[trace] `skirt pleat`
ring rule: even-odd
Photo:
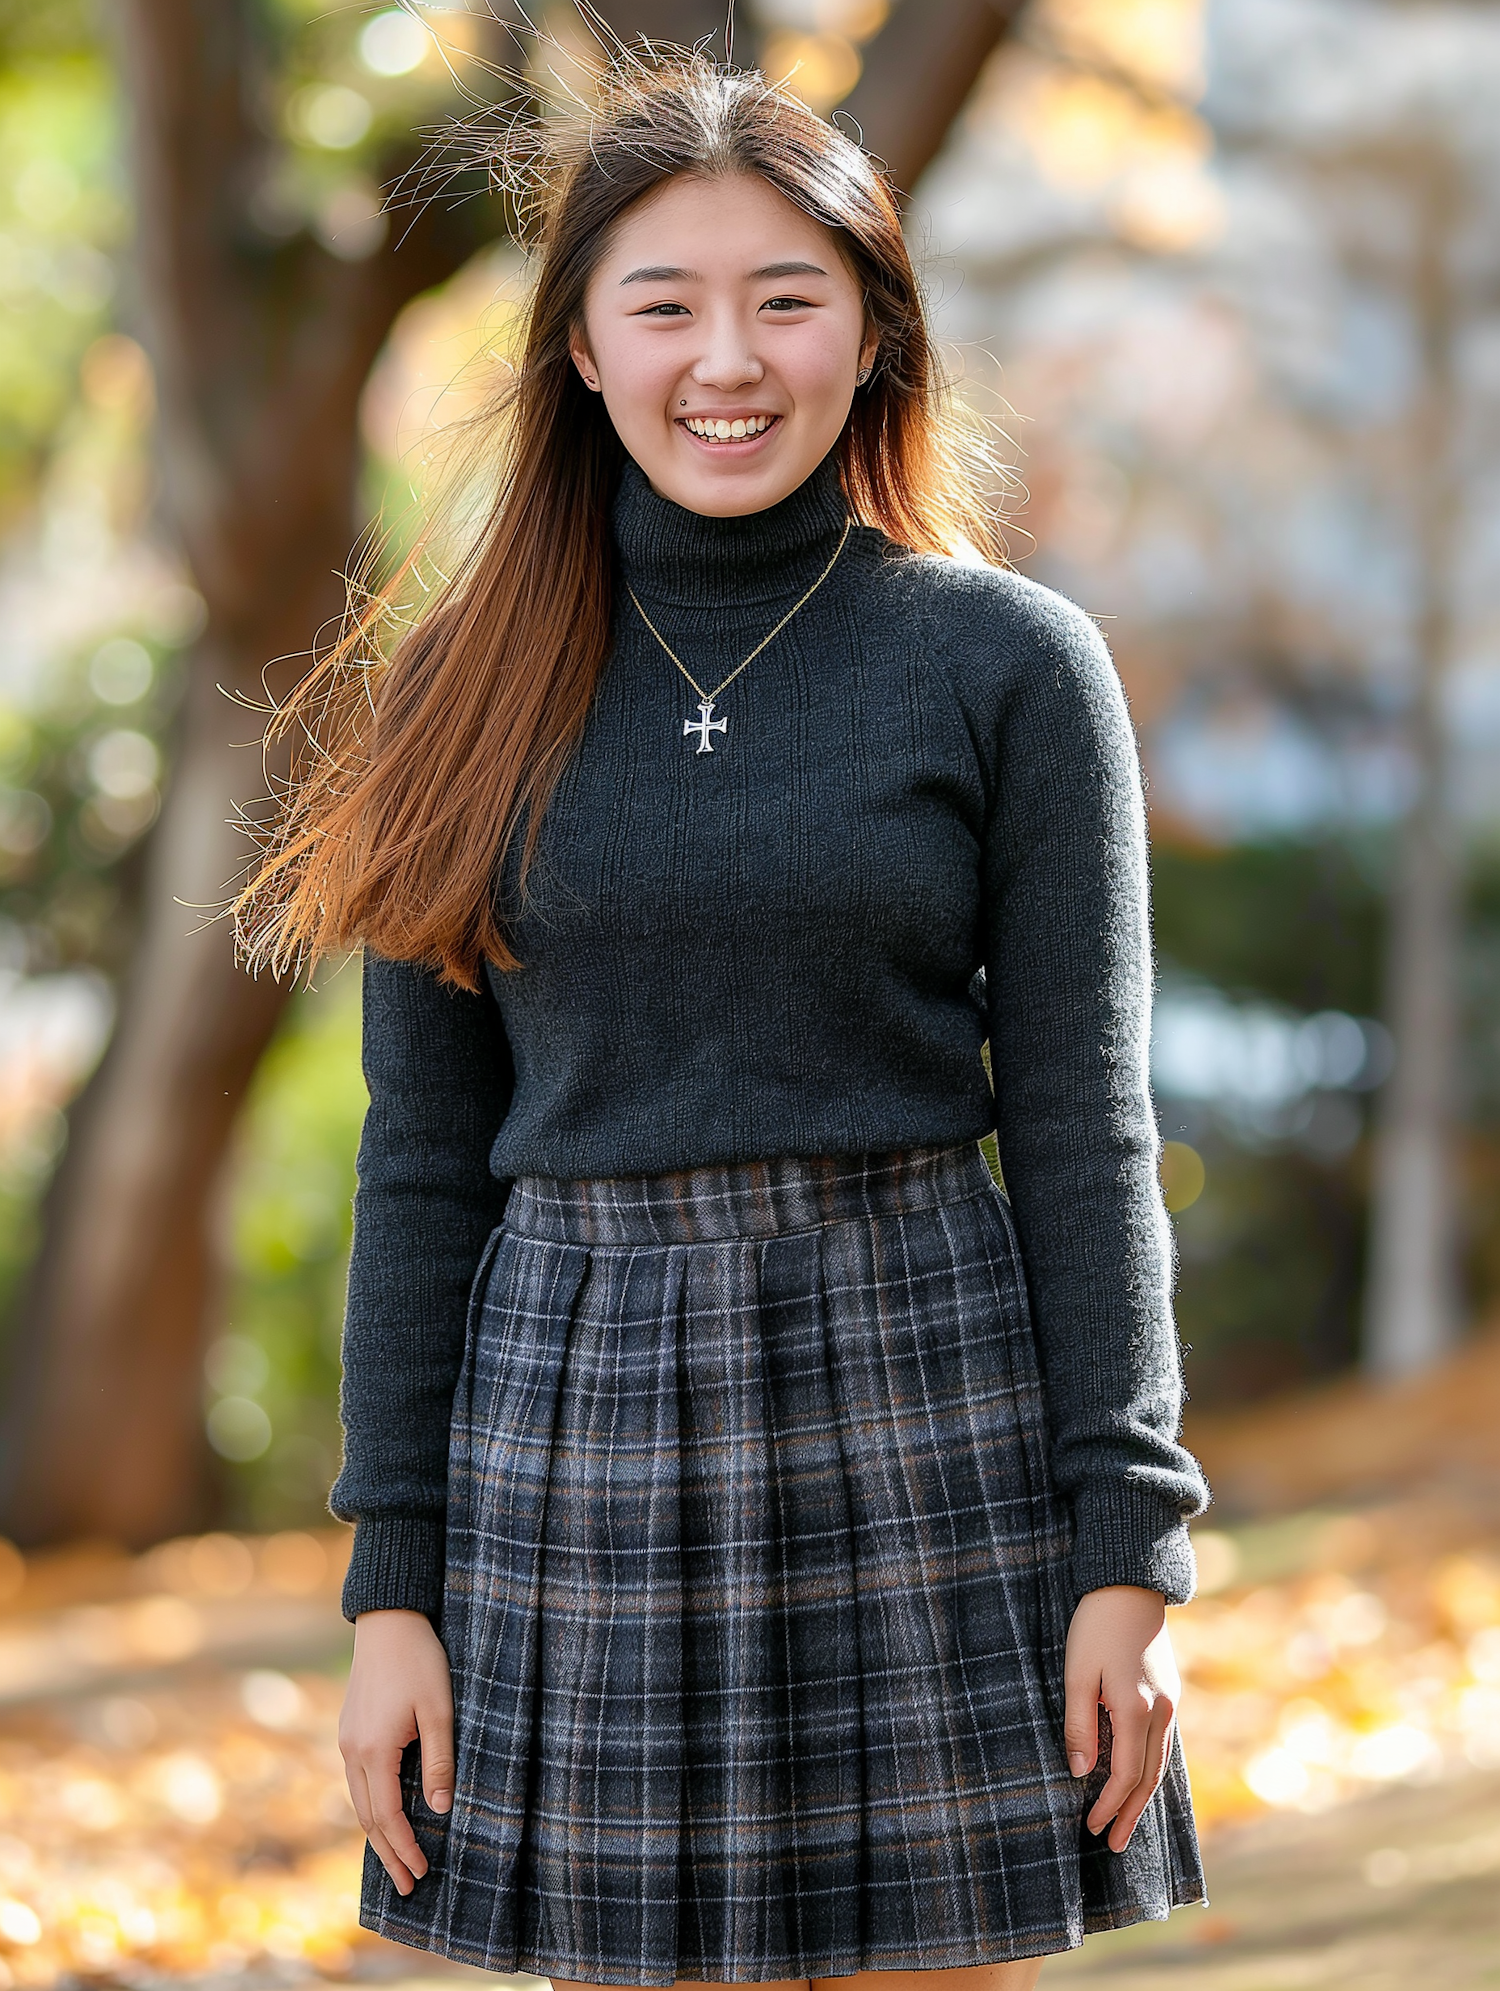
[[[361,1921],[385,1935],[480,1967],[624,1984],[757,1981],[999,1961],[1075,1947],[1089,1930],[1160,1916],[1204,1893],[1181,1746],[1123,1855],[1081,1824],[1105,1776],[1071,1777],[1061,1740],[1070,1518],[1051,1485],[1040,1377],[1010,1213],[976,1145],[879,1156],[793,1159],[576,1184],[523,1176],[477,1276],[453,1421],[443,1637],[453,1670],[459,1771],[450,1814],[425,1807],[415,1744],[403,1764],[403,1791],[431,1870],[404,1899],[367,1854]]]

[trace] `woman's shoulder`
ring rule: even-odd
[[[1066,596],[1008,568],[994,566],[976,555],[951,557],[909,553],[892,547],[884,564],[888,585],[899,593],[912,630],[952,680],[961,696],[982,701],[1017,698],[1119,697],[1119,682],[1104,638],[1091,616]]]

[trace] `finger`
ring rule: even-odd
[[[1065,1701],[1064,1742],[1070,1771],[1076,1777],[1086,1776],[1097,1761],[1099,1741],[1099,1694],[1101,1682],[1097,1671],[1065,1670]]]
[[[1151,1712],[1145,1745],[1143,1773],[1139,1782],[1122,1804],[1110,1830],[1108,1842],[1112,1850],[1119,1852],[1124,1850],[1140,1818],[1159,1786],[1166,1769],[1170,1748],[1174,1712],[1166,1699],[1159,1699]]]
[[[1110,1706],[1112,1737],[1109,1776],[1087,1819],[1088,1830],[1096,1834],[1102,1832],[1140,1781],[1144,1770],[1149,1711],[1140,1700],[1133,1697],[1119,1712]]]
[[[369,1843],[399,1894],[406,1896],[414,1890],[415,1878],[405,1863],[397,1857],[382,1833],[376,1827],[368,1835]]]
[[[362,1766],[356,1757],[348,1754],[344,1761],[347,1788],[360,1826],[368,1834],[371,1822],[368,1809],[368,1789]]]
[[[435,1706],[416,1711],[421,1749],[423,1795],[429,1807],[436,1812],[445,1813],[451,1808],[455,1786],[454,1725],[451,1693],[439,1700]]]
[[[399,1772],[399,1759],[388,1759],[365,1766],[370,1788],[370,1804],[373,1823],[389,1848],[417,1879],[426,1873],[428,1863],[403,1808]]]
[[[360,1823],[374,1852],[400,1894],[410,1894],[415,1884],[414,1878],[404,1863],[398,1860],[374,1819],[367,1779],[361,1766],[357,1763],[349,1765],[348,1776],[351,1794]]]

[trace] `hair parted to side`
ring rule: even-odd
[[[981,495],[984,457],[953,420],[892,188],[853,139],[756,72],[722,67],[701,54],[637,44],[613,49],[598,75],[596,101],[573,118],[537,115],[458,127],[455,142],[514,195],[535,268],[517,358],[464,436],[466,460],[484,469],[486,499],[462,549],[433,583],[434,541],[427,527],[380,588],[354,586],[341,635],[272,716],[266,740],[292,756],[253,874],[233,907],[238,945],[249,967],[296,975],[322,955],[363,943],[384,956],[432,965],[446,982],[474,991],[486,958],[504,970],[522,966],[506,939],[495,890],[499,862],[525,822],[519,877],[525,879],[546,805],[579,735],[607,654],[612,604],[608,514],[624,455],[601,399],[586,390],[569,356],[570,333],[582,324],[586,289],[614,224],[638,201],[675,176],[757,175],[838,236],[880,340],[872,379],[858,392],[836,452],[851,513],[913,551],[950,553],[965,545],[1003,559],[997,519]]]

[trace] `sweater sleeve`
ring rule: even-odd
[[[1025,1267],[1044,1385],[1055,1482],[1073,1509],[1075,1595],[1116,1583],[1155,1589],[1177,1604],[1193,1595],[1196,1568],[1185,1522],[1207,1506],[1208,1490],[1196,1461],[1179,1442],[1183,1368],[1170,1304],[1175,1250],[1158,1182],[1158,1137],[1149,1086],[1151,960],[1144,806],[1135,743],[1121,687],[1100,634],[1087,617],[1060,598],[1024,584],[1022,627],[999,720],[984,860],[986,983],[999,1155]]]
[[[356,1525],[343,1597],[344,1616],[393,1607],[437,1614],[443,1587],[448,1440],[453,1396],[464,1352],[470,1288],[490,1234],[500,1221],[510,1186],[490,1174],[489,1155],[513,1090],[513,1067],[498,1006],[486,988],[473,995],[444,985],[426,968],[388,960],[366,951],[363,970],[363,1070],[370,1097],[358,1154],[353,1240],[343,1338],[341,1414],[345,1437],[343,1465],[328,1499],[333,1514]]]

